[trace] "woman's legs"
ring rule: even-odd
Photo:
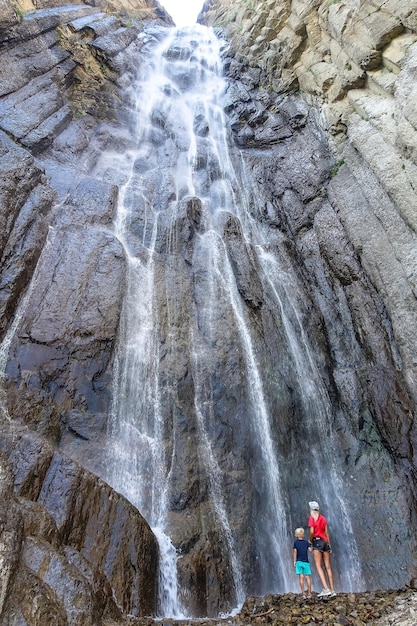
[[[334,587],[333,580],[332,571],[330,563],[330,552],[325,552],[323,553],[324,565],[325,569],[326,569],[329,582],[329,584],[331,591],[334,591]]]
[[[315,566],[316,570],[324,589],[328,589],[328,587],[324,572],[322,566],[323,553],[318,550],[313,550],[313,554]]]

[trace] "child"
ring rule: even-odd
[[[307,598],[311,598],[312,593],[311,580],[311,572],[308,555],[312,550],[311,544],[304,538],[304,528],[297,528],[295,531],[295,539],[293,548],[293,554],[295,570],[296,573],[299,577],[299,582],[303,598],[306,598],[304,587],[304,577],[306,578],[308,595]]]

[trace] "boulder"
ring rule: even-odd
[[[1,575],[2,601],[1,607],[3,624],[14,624],[17,615],[23,615],[28,623],[40,624],[44,616],[53,616],[57,624],[69,623],[83,625],[100,623],[103,618],[120,618],[122,613],[140,616],[156,612],[158,547],[155,537],[139,513],[124,499],[99,479],[56,451],[32,432],[21,428],[12,435],[8,428],[2,428],[0,446],[2,451],[1,464],[3,475],[1,537],[3,566]]]

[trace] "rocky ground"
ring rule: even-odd
[[[315,593],[311,600],[303,600],[300,595],[291,594],[267,596],[263,598],[249,598],[237,616],[217,620],[203,621],[205,620],[186,621],[139,619],[128,621],[129,626],[150,626],[157,623],[161,626],[188,626],[195,624],[201,626],[245,626],[249,625],[260,626],[266,625],[273,626],[305,625],[310,626],[318,624],[322,626],[361,626],[371,624],[375,626],[415,626],[417,622],[417,591],[408,588],[403,590],[355,593],[340,593],[335,597],[327,599],[319,599]],[[113,626],[110,622],[107,626]]]

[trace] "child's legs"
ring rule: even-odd
[[[307,585],[308,594],[311,595],[312,593],[311,577],[310,575],[306,575],[306,579]]]
[[[299,577],[299,582],[301,591],[304,595],[304,574],[300,574]]]

